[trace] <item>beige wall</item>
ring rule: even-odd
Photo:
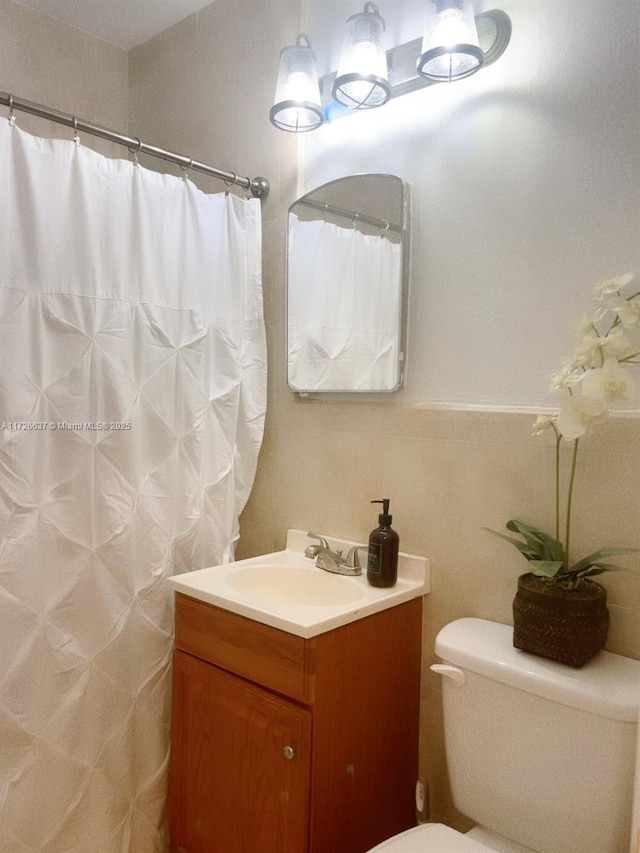
[[[129,107],[128,53],[77,30],[59,24],[44,16],[8,0],[0,0],[0,90],[56,109],[125,133],[128,129]],[[22,113],[16,113],[17,123],[23,129],[38,135],[72,138],[73,131]],[[109,156],[127,157],[126,149],[84,134],[80,142]],[[0,107],[3,115],[7,115],[7,109]]]
[[[272,128],[266,119],[274,88],[278,51],[298,33],[299,0],[219,0],[131,53],[127,70],[126,55],[91,38],[52,23],[6,0],[0,0],[0,30],[4,34],[0,61],[0,88],[123,130],[128,122],[127,80],[130,76],[130,132],[144,139],[245,175],[265,174],[273,189],[264,207],[264,287],[270,363],[268,419],[256,485],[242,519],[239,557],[283,547],[287,527],[314,528],[327,533],[364,541],[377,518],[369,500],[389,496],[403,550],[432,557],[432,591],[425,606],[422,768],[430,783],[433,816],[463,827],[448,801],[442,746],[439,685],[429,672],[434,635],[444,623],[459,616],[474,615],[508,623],[516,576],[524,567],[516,554],[481,531],[483,525],[498,527],[513,515],[548,526],[552,518],[552,452],[547,438],[530,437],[533,415],[514,412],[437,410],[393,403],[331,402],[298,399],[287,390],[284,378],[284,226],[287,205],[297,196],[297,140]],[[640,546],[640,427],[637,420],[619,419],[584,443],[576,503],[575,549],[582,554],[608,543]],[[612,604],[611,650],[640,659],[640,586],[638,560],[629,560],[636,573],[606,577]],[[206,191],[219,191],[220,183],[199,176],[194,179]]]

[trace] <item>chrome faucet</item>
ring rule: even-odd
[[[325,538],[312,532],[306,534],[311,538],[318,539],[320,544],[311,544],[305,550],[305,557],[316,560],[315,565],[319,568],[337,574],[353,576],[362,574],[358,551],[360,546],[353,546],[344,558],[341,550],[332,551]]]

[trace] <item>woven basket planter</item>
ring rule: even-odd
[[[513,603],[514,631],[513,643],[516,648],[576,667],[581,666],[603,648],[606,642],[609,624],[609,614],[606,604],[606,591],[601,585],[589,580],[585,581],[583,588],[577,591],[566,591],[550,585],[540,578],[528,572],[518,578],[518,590]]]

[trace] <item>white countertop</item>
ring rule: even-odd
[[[304,557],[304,548],[313,542],[304,531],[290,530],[287,535],[287,546],[285,550],[174,576],[168,580],[169,585],[177,592],[304,638],[309,638],[429,593],[429,562],[427,558],[400,552],[398,563],[398,582],[391,588],[375,588],[366,581],[366,545],[361,545],[360,559],[363,566],[363,575],[351,577],[330,573],[316,567],[315,561]],[[345,551],[357,543],[326,536],[331,548]]]

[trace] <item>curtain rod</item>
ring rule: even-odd
[[[9,107],[10,114],[16,109],[72,128],[77,132],[87,133],[127,147],[135,154],[144,153],[179,165],[187,171],[193,170],[221,180],[228,184],[238,185],[249,191],[255,197],[266,200],[270,187],[268,180],[262,177],[251,178],[239,176],[235,173],[223,171],[185,156],[142,142],[139,138],[128,136],[78,118],[4,92],[0,92],[0,103]]]

